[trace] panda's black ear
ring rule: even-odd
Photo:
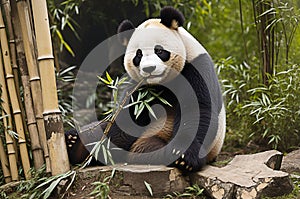
[[[131,21],[127,20],[123,20],[120,24],[117,31],[118,35],[118,37],[121,43],[125,46],[127,46],[129,39],[130,39],[135,28]],[[122,34],[119,34],[120,33]]]
[[[161,23],[168,27],[169,28],[173,29],[177,29],[179,27],[183,25],[185,19],[182,13],[174,8],[170,6],[167,6],[163,8],[160,13]]]

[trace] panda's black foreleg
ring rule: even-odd
[[[75,130],[77,129],[72,129],[70,130],[65,132],[65,137],[67,148],[68,155],[70,163],[73,165],[79,164],[83,162],[88,156],[89,155],[89,151],[86,149],[84,145],[81,141],[77,131]]]
[[[74,165],[83,163],[85,159],[90,155],[91,147],[87,150],[88,143],[95,143],[101,139],[104,131],[108,123],[103,123],[97,126],[98,122],[94,122],[82,127],[84,133],[81,135],[84,141],[83,142],[75,128],[65,132],[65,137],[70,164]],[[107,136],[110,140],[114,147],[121,148],[127,151],[129,151],[132,145],[137,139],[137,138],[129,135],[125,133],[114,123],[111,128]],[[96,161],[94,157],[90,165],[104,165],[100,161]],[[118,149],[112,152],[113,156],[120,157],[118,154]],[[114,160],[117,162],[119,160]]]

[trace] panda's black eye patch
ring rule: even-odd
[[[141,60],[143,56],[141,48],[140,50],[139,48],[136,52],[136,54],[134,58],[133,59],[133,63],[137,68],[140,64]]]
[[[154,53],[164,62],[168,61],[170,58],[170,52],[166,50],[160,45],[156,45],[154,48]]]

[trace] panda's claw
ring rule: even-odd
[[[175,154],[175,151],[177,150],[173,149],[172,153]]]
[[[183,161],[179,164],[182,166],[186,165],[185,164],[185,162]]]
[[[70,148],[74,145],[71,144],[69,144],[68,147]]]
[[[179,161],[178,160],[174,163],[177,165],[178,165]]]
[[[179,155],[180,154],[180,150],[179,149],[176,153],[176,155]]]
[[[183,153],[181,157],[183,160],[185,156]]]

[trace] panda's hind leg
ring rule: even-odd
[[[152,152],[161,148],[165,146],[167,143],[163,140],[156,136],[152,136],[150,137],[144,138],[139,138],[132,146],[130,151],[136,153],[145,153]]]

